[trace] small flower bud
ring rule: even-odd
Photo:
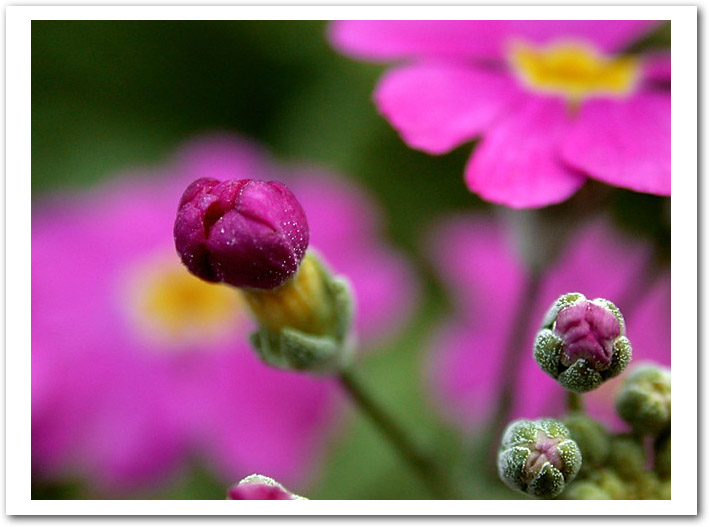
[[[582,475],[603,465],[609,453],[610,447],[610,438],[605,428],[599,423],[584,414],[578,413],[574,413],[564,417],[563,422],[569,430],[571,434],[571,438],[578,444],[583,456],[583,465],[581,471]]]
[[[500,478],[511,488],[539,498],[551,499],[560,494],[575,477],[581,467],[582,457],[581,452],[577,445],[570,437],[570,432],[561,422],[551,419],[543,419],[536,421],[518,420],[508,425],[503,435],[498,457],[498,470]]]
[[[561,497],[566,500],[609,500],[613,499],[610,494],[597,483],[589,480],[573,482]]]
[[[352,319],[353,303],[350,287],[343,278],[333,276],[313,251],[309,251],[296,275],[282,285],[271,290],[251,289],[242,290],[245,299],[259,324],[259,329],[251,335],[251,342],[263,361],[277,368],[325,372],[343,368],[351,358],[350,328]]]
[[[595,389],[608,379],[619,375],[625,368],[631,359],[632,353],[630,342],[625,336],[625,323],[622,315],[615,305],[604,299],[587,300],[581,293],[569,293],[559,298],[548,312],[544,320],[542,329],[537,335],[534,347],[535,360],[543,370],[554,378],[567,390],[578,393],[582,393]]]
[[[229,488],[227,494],[227,500],[306,500],[308,499],[294,494],[287,490],[277,482],[271,478],[256,474],[243,478],[239,483]]]
[[[643,434],[655,435],[669,426],[671,419],[671,376],[669,370],[655,365],[646,365],[636,368],[627,379],[616,401],[616,408],[619,415],[624,420],[637,432]]]
[[[308,246],[309,230],[305,213],[293,194],[281,183],[252,180],[224,181],[208,178],[202,178],[193,182],[185,191],[180,201],[174,228],[174,235],[177,252],[191,273],[204,280],[212,282],[224,282],[233,286],[266,289],[277,287],[295,274]]]
[[[645,451],[642,445],[635,439],[628,435],[612,437],[607,463],[619,476],[626,480],[634,480],[647,471],[647,459]]]
[[[569,486],[568,490],[561,496],[565,499],[585,499],[624,500],[631,499],[630,497],[635,491],[630,487],[634,486],[620,478],[617,473],[610,469],[600,468],[588,473],[587,477],[581,481],[577,480]]]

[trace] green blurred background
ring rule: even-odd
[[[424,291],[422,304],[407,331],[362,362],[360,369],[368,385],[422,441],[431,442],[444,457],[467,460],[461,469],[478,476],[471,479],[470,494],[480,498],[519,498],[483,469],[485,436],[462,439],[438,420],[422,392],[421,358],[431,329],[450,309],[421,252],[421,235],[435,218],[447,212],[489,207],[467,191],[461,174],[472,147],[468,144],[445,156],[433,157],[408,148],[375,109],[370,94],[385,66],[359,63],[335,53],[325,39],[325,21],[32,21],[32,199],[56,191],[83,187],[110,178],[122,169],[162,163],[181,142],[201,133],[222,130],[236,132],[261,142],[281,161],[315,161],[359,181],[378,199],[387,217],[386,234],[395,245],[407,252],[420,275]],[[315,499],[428,499],[424,488],[366,421],[354,414],[349,426],[325,457],[324,471],[309,489],[292,489]],[[657,220],[666,214],[667,200],[613,189],[611,198],[618,223],[655,242],[661,254],[669,255],[669,224]],[[224,499],[224,488],[196,465],[191,476],[152,498]],[[34,498],[79,498],[91,495],[78,481],[57,485],[36,480],[33,490]],[[669,46],[669,25],[644,42],[643,46]]]

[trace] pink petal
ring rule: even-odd
[[[339,51],[357,58],[368,60],[383,61],[408,57],[495,57],[500,54],[506,34],[505,28],[509,23],[505,21],[473,21],[469,20],[445,21],[441,20],[407,21],[347,21],[334,21],[329,30],[330,41]]]
[[[671,192],[671,113],[669,93],[659,93],[641,92],[626,100],[597,99],[589,101],[583,105],[581,112],[564,139],[561,151],[564,160],[575,169],[586,172],[589,176],[609,184],[626,188],[636,191],[669,196]]]
[[[450,290],[457,298],[461,311],[455,321],[447,325],[434,337],[431,347],[433,351],[429,373],[437,397],[455,418],[470,422],[490,417],[492,406],[501,382],[505,344],[515,312],[516,293],[523,287],[524,269],[514,252],[513,247],[500,225],[480,217],[460,217],[448,221],[434,231],[430,245],[434,261]]]
[[[504,347],[505,333],[500,326],[470,328],[468,321],[457,321],[439,330],[431,341],[429,347],[433,352],[428,365],[427,376],[433,389],[435,400],[451,422],[467,427],[491,417],[494,411],[503,367],[501,353]]]
[[[518,38],[539,44],[543,44],[561,40],[573,40],[589,42],[602,51],[609,52],[616,52],[622,50],[658,25],[661,21],[641,20],[540,20],[536,21],[510,21],[508,38]]]
[[[433,154],[444,153],[464,142],[470,140],[484,131],[495,118],[518,97],[520,93],[514,80],[504,74],[492,72],[466,64],[436,64],[430,63],[402,67],[387,72],[380,82],[374,94],[374,98],[379,110],[393,125],[409,145]]]
[[[261,363],[251,350],[242,347],[233,352],[224,354],[215,360],[201,363],[193,374],[194,393],[200,413],[195,415],[192,432],[197,431],[197,442],[204,456],[224,480],[233,480],[247,473],[259,472],[268,474],[286,485],[298,482],[308,475],[307,469],[320,457],[335,415],[336,390],[330,379],[277,370]]]
[[[255,179],[264,180],[279,179],[269,161],[269,157],[264,149],[249,141],[234,135],[225,133],[206,135],[198,139],[190,141],[183,145],[176,155],[174,172],[180,176],[183,181],[189,182],[202,177],[211,177],[221,181],[236,179]]]
[[[584,20],[532,21],[466,20],[448,21],[442,20],[376,21],[336,21],[330,27],[329,36],[333,45],[342,52],[360,59],[382,61],[412,57],[463,57],[502,58],[511,39],[524,39],[538,44],[561,39],[572,39],[589,41],[603,51],[617,51],[625,47],[657,25],[658,21],[638,21]]]
[[[477,319],[494,311],[495,319],[501,311],[512,310],[509,303],[521,286],[525,272],[521,259],[517,257],[513,239],[500,223],[488,218],[473,216],[460,216],[445,220],[442,224],[436,226],[428,236],[429,242],[426,249],[448,289],[470,318]]]
[[[474,152],[466,168],[465,177],[469,188],[486,200],[516,208],[540,207],[563,201],[572,195],[583,185],[586,178],[564,166],[558,159],[557,150],[568,128],[567,109],[563,100],[543,97],[528,97],[523,104],[511,110],[502,121],[491,128]]]

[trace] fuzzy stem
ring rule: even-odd
[[[567,412],[572,413],[581,413],[585,412],[585,410],[582,395],[571,391],[566,391],[566,406]]]
[[[505,349],[505,355],[502,361],[503,367],[501,381],[497,399],[498,404],[490,426],[491,435],[488,449],[489,469],[496,474],[497,470],[496,462],[500,436],[509,419],[509,415],[516,400],[519,374],[521,369],[519,366],[525,353],[532,352],[525,345],[525,339],[529,332],[532,321],[538,317],[538,313],[533,313],[533,307],[538,291],[541,280],[541,274],[538,270],[534,269],[529,272],[524,290],[518,303],[510,334]]]
[[[451,492],[451,487],[447,480],[430,459],[421,452],[408,435],[392,417],[380,407],[366,391],[350,371],[343,371],[339,373],[339,382],[351,399],[388,440],[391,445],[414,472],[418,475],[429,490],[438,499],[452,499]]]

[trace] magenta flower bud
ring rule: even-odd
[[[208,282],[224,282],[236,287],[263,289],[274,289],[295,274],[308,246],[309,232],[306,216],[301,206],[289,189],[279,182],[267,182],[254,180],[220,181],[210,178],[201,178],[190,184],[181,198],[174,227],[174,235],[177,252],[191,273]]]
[[[620,323],[613,313],[606,308],[588,301],[584,301],[561,310],[558,315],[556,322],[555,331],[562,339],[564,343],[561,359],[562,365],[569,367],[579,359],[584,359],[596,370],[606,370],[610,365],[613,354],[613,343],[621,334]]]
[[[229,488],[227,492],[227,500],[305,500],[307,499],[290,492],[277,482],[271,478],[261,475],[255,474],[245,478],[238,483]]]
[[[600,298],[589,300],[581,293],[569,293],[559,298],[552,307],[545,318],[542,329],[537,335],[534,348],[534,357],[543,370],[556,379],[567,390],[578,393],[582,393],[595,389],[605,381],[620,374],[630,361],[632,356],[632,348],[625,334],[625,321],[617,307],[610,301]]]

